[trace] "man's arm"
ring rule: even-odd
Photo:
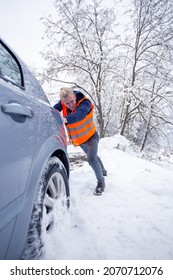
[[[53,107],[59,111],[61,112],[62,110],[62,105],[60,100],[59,102],[54,105]]]
[[[79,121],[85,118],[86,115],[90,112],[91,108],[91,104],[90,100],[86,99],[82,101],[78,107],[77,107],[75,112],[70,114],[67,117],[66,115],[67,123],[70,124],[71,124]]]

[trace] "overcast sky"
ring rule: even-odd
[[[0,35],[13,49],[28,65],[33,66],[39,67],[39,65],[43,63],[43,59],[39,53],[43,50],[44,45],[46,44],[42,37],[45,31],[45,27],[39,18],[46,16],[55,12],[55,8],[53,6],[53,0],[0,0]],[[109,7],[114,0],[104,0],[105,6],[109,5]],[[123,0],[123,3],[127,6],[128,0]],[[85,1],[90,2],[90,0]]]
[[[27,64],[32,65],[37,65],[38,62],[41,62],[41,57],[39,54],[43,47],[43,43],[42,36],[44,32],[45,28],[40,19],[42,16],[46,16],[54,11],[52,0],[0,0],[0,35],[17,53]]]

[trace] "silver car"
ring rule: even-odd
[[[58,215],[56,204],[63,208],[68,208],[69,204],[69,160],[67,155],[66,136],[62,120],[60,114],[50,104],[40,85],[23,62],[7,45],[0,37],[0,259],[31,259],[38,258],[44,251],[44,235],[50,233],[54,226],[55,216]]]

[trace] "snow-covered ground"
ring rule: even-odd
[[[161,166],[141,158],[138,153],[133,150],[129,142],[119,135],[114,137],[101,139],[99,145],[99,154],[108,172],[106,179],[107,190],[100,196],[92,195],[96,185],[96,180],[93,171],[85,160],[81,166],[73,165],[70,178],[71,198],[71,206],[69,210],[57,224],[55,230],[50,235],[46,237],[46,248],[44,259],[71,260],[131,260],[154,260],[173,259],[173,165],[169,164],[165,164]],[[77,156],[82,155],[82,150],[78,147],[68,146],[69,153]]]

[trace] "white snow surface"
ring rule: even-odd
[[[173,165],[162,161],[162,165],[157,164],[142,158],[140,153],[134,150],[129,142],[123,136],[115,135],[117,136],[101,139],[99,143],[99,149],[98,153],[104,164],[108,173],[105,179],[107,188],[105,192],[100,196],[92,195],[97,182],[94,174],[91,168],[87,162],[83,162],[82,166],[74,165],[70,175],[71,205],[69,210],[60,218],[52,232],[45,237],[46,245],[45,253],[43,259],[66,260],[173,260]],[[77,156],[83,153],[80,147],[74,147],[69,144],[68,149],[69,155],[73,154]]]

